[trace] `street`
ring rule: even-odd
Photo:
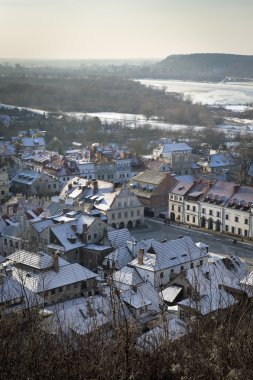
[[[165,240],[165,239],[169,240],[178,238],[180,236],[191,236],[191,237],[195,243],[200,241],[207,244],[209,247],[209,252],[219,254],[232,255],[236,255],[243,258],[247,261],[249,260],[253,262],[253,244],[242,242],[237,239],[237,243],[233,245],[234,238],[229,236],[212,234],[207,232],[199,231],[196,229],[189,228],[186,226],[180,226],[169,224],[165,224],[164,221],[149,218],[145,218],[144,224],[148,227],[136,230],[132,230],[131,233],[137,240],[153,238],[159,241]]]

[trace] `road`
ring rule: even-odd
[[[145,218],[144,224],[148,227],[140,229],[131,231],[131,234],[138,240],[144,239],[153,238],[159,241],[165,240],[165,239],[169,240],[177,238],[180,236],[191,236],[191,237],[195,243],[200,241],[207,244],[209,247],[209,252],[218,254],[231,255],[236,255],[240,257],[245,259],[246,261],[250,261],[250,265],[253,265],[253,244],[248,243],[239,241],[235,244],[233,244],[234,238],[229,237],[225,235],[221,235],[213,234],[195,229],[190,229],[186,226],[181,226],[165,224],[163,221],[149,218]]]

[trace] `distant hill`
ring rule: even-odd
[[[165,59],[149,68],[149,77],[165,79],[203,80],[221,81],[231,78],[237,80],[247,78],[253,78],[253,56],[226,54],[209,53],[207,54],[174,55],[169,56]]]

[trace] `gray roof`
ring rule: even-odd
[[[1,274],[5,277],[2,283],[0,283],[0,303],[4,303],[8,302],[9,306],[4,311],[4,313],[9,313],[13,311],[21,309],[25,309],[32,306],[37,306],[43,303],[43,300],[38,296],[29,290],[24,284],[20,283],[10,274],[7,275]],[[11,301],[18,300],[16,299],[22,298],[21,302],[16,305],[15,304],[11,305]]]
[[[134,177],[132,179],[132,183],[133,181],[149,183],[154,185],[158,185],[166,178],[167,174],[168,173],[165,173],[153,170],[145,170],[145,171],[138,174]]]
[[[165,153],[169,153],[183,151],[191,151],[192,149],[188,144],[184,143],[167,143],[162,146],[162,152]]]
[[[49,227],[53,225],[54,225],[54,223],[52,219],[45,219],[47,220],[43,220],[36,222],[35,222],[31,224],[38,233],[40,233]]]
[[[128,285],[130,286],[139,284],[143,282],[143,280],[135,268],[133,268],[126,266],[121,269],[113,274],[113,278],[116,283],[118,283],[119,291],[120,289],[120,284]]]
[[[71,284],[88,280],[89,279],[97,277],[97,274],[82,266],[80,264],[74,263],[75,264],[70,264],[59,266],[59,272],[55,272],[53,269],[37,274],[30,273],[26,271],[15,268],[13,271],[15,278],[19,281],[23,282],[26,287],[35,293],[39,293]]]
[[[42,176],[42,173],[37,171],[27,170],[21,170],[23,171],[19,171],[17,175],[12,179],[12,182],[22,183],[24,184],[28,184],[30,185]]]
[[[122,268],[130,262],[133,258],[132,254],[131,253],[127,247],[120,247],[118,248],[117,248],[112,252],[108,255],[106,257],[104,261],[106,262],[108,260],[114,262],[117,269],[121,269]]]
[[[107,237],[112,247],[117,248],[122,247],[126,247],[127,245],[127,241],[131,240],[131,235],[128,229],[125,228],[125,229],[116,230],[107,232]]]
[[[149,247],[144,248],[145,251],[144,256],[143,265],[138,263],[138,259],[134,259],[134,260],[128,264],[132,266],[138,267],[152,271],[157,271],[176,266],[195,260],[201,259],[206,257],[206,253],[205,253],[194,244],[193,240],[189,237],[184,237],[179,239],[168,241],[170,242],[161,243],[157,241],[150,241]]]
[[[47,254],[43,252],[36,253],[23,250],[19,250],[8,256],[8,260],[11,260],[12,262],[21,264],[34,268],[42,270],[53,266],[53,258]],[[68,262],[60,258],[58,258],[59,266],[61,266],[69,264]]]
[[[73,232],[72,225],[74,223],[62,223],[64,224],[59,224],[52,227],[51,226],[51,230],[58,240],[60,245],[63,247],[65,252],[71,250],[76,249],[82,247],[84,247],[86,244],[81,241],[74,231]],[[72,242],[70,241],[71,237],[75,238],[75,241]],[[48,245],[52,247],[52,244]]]

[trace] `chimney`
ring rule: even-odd
[[[92,181],[93,193],[95,193],[98,189],[98,181],[94,179]]]
[[[82,240],[84,244],[85,242],[87,245],[88,241],[88,228],[87,224],[83,224]]]
[[[239,184],[235,184],[233,187],[233,193],[235,193],[238,189],[240,185]]]
[[[54,271],[58,273],[59,271],[59,253],[60,252],[56,251],[53,256],[53,267]]]
[[[144,249],[142,248],[140,248],[138,254],[138,263],[139,265],[143,265],[144,263]]]

